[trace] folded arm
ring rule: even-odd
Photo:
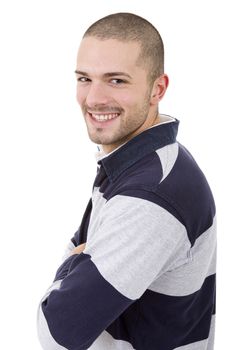
[[[167,268],[182,244],[185,234],[185,228],[181,223],[165,210],[157,205],[148,201],[122,195],[118,195],[107,202],[103,211],[103,216],[99,227],[92,237],[87,241],[86,245],[76,247],[58,270],[53,284],[44,297],[39,308],[38,319],[39,336],[42,346],[46,350],[84,350],[91,346],[95,339],[137,299],[142,295],[155,278]]]

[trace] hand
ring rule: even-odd
[[[79,254],[85,249],[86,243],[82,243],[84,244],[81,244],[76,247],[72,250],[70,255],[77,254]]]

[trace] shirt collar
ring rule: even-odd
[[[170,117],[170,121],[159,124],[144,131],[133,138],[109,154],[101,158],[98,162],[98,164],[103,166],[108,177],[110,181],[114,181],[122,172],[148,154],[152,152],[169,144],[176,142],[176,138],[179,124],[179,120]]]

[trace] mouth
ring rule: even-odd
[[[101,123],[105,123],[109,121],[111,121],[117,118],[118,116],[119,118],[120,113],[94,113],[88,112],[88,115],[95,121]]]

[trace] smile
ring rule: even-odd
[[[106,121],[111,120],[118,117],[121,114],[117,113],[105,113],[101,114],[91,113],[89,111],[89,113],[93,119],[94,118],[97,121],[101,122],[105,122]]]

